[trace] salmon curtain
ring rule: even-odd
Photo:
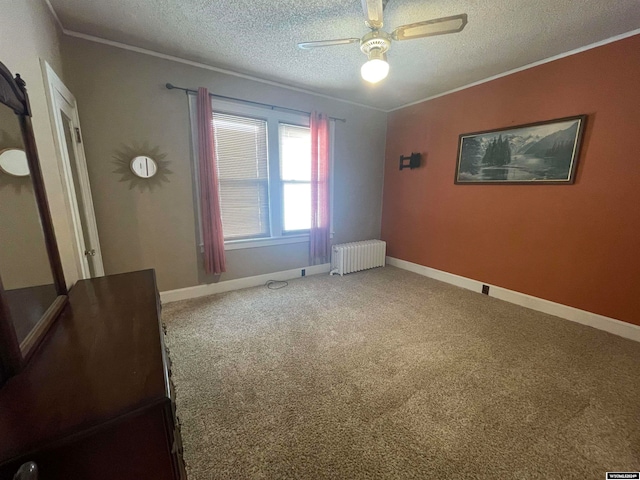
[[[213,115],[208,88],[198,88],[197,107],[198,146],[199,177],[202,237],[204,246],[204,265],[206,273],[219,274],[226,271],[224,245],[224,238],[222,225],[218,184],[217,162],[215,150]]]
[[[327,115],[313,111],[310,117],[311,143],[311,194],[312,198],[310,240],[310,256],[311,264],[325,263],[330,261],[331,246],[330,241],[329,166],[329,121]]]

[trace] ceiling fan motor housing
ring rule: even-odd
[[[380,56],[387,52],[391,43],[391,36],[382,30],[374,30],[367,34],[362,38],[360,47],[361,51],[367,55]]]

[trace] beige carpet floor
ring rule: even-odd
[[[640,470],[640,344],[597,330],[517,306],[387,266],[342,277],[316,276],[290,281],[287,287],[276,291],[261,287],[168,304],[162,314],[167,324],[189,479],[455,479],[604,479],[606,471]]]

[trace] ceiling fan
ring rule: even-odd
[[[383,12],[388,0],[361,0],[366,19],[364,24],[372,30],[361,38],[351,38],[315,41],[298,43],[298,47],[302,49],[310,49],[314,48],[348,44],[359,42],[361,51],[367,55],[368,61],[362,66],[361,71],[362,78],[371,83],[376,83],[388,76],[389,66],[386,60],[386,53],[389,49],[392,41],[400,41],[459,32],[463,30],[467,22],[467,14],[462,14],[434,19],[400,26],[388,34],[383,29]]]

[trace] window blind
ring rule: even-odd
[[[225,240],[229,240],[270,236],[269,217],[268,155],[267,150],[267,122],[263,120],[213,112],[213,118],[220,191],[221,213]]]

